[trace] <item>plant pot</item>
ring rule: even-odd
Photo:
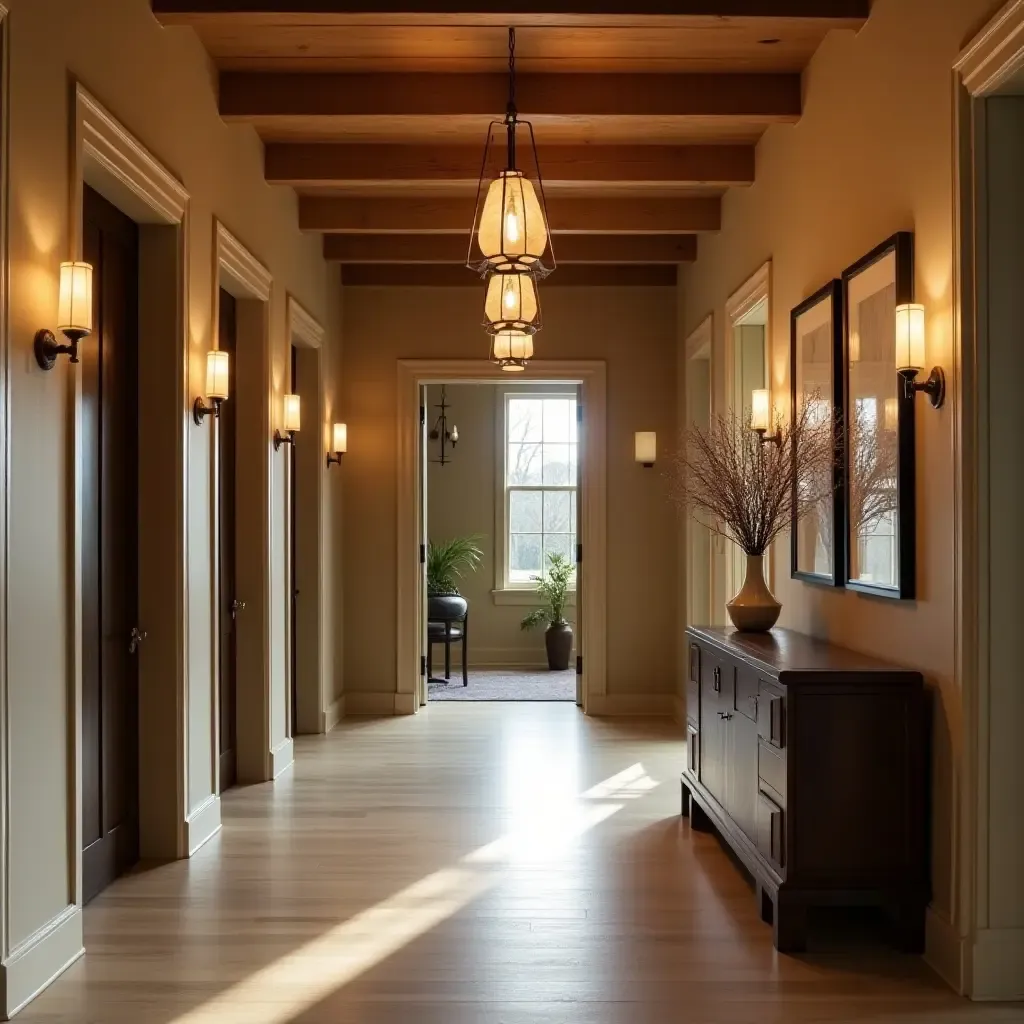
[[[554,671],[568,670],[573,641],[573,632],[569,623],[551,624],[545,632],[545,641],[549,670]]]
[[[781,612],[781,605],[774,597],[764,581],[763,556],[747,554],[746,575],[742,588],[727,605],[728,614],[737,630],[745,632],[765,632],[771,629],[777,621]]]
[[[429,595],[427,602],[427,616],[429,621],[453,622],[464,620],[468,607],[467,600],[458,595]]]

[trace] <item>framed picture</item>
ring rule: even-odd
[[[846,528],[847,532],[845,586],[862,592],[898,599],[912,599],[915,595],[915,452],[913,395],[907,396],[896,370],[895,335],[896,306],[913,301],[914,263],[912,234],[903,231],[890,238],[843,272],[844,356],[846,387],[844,408]]]
[[[839,280],[833,280],[791,311],[791,406],[795,419],[806,409],[809,423],[831,424],[834,436],[838,437],[843,405],[843,342],[842,285]],[[842,586],[844,579],[846,541],[843,461],[841,457],[836,459],[828,480],[807,480],[803,474],[823,471],[798,468],[794,478],[794,502],[804,514],[791,530],[791,574],[794,579],[830,586]]]

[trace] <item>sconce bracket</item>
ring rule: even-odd
[[[781,446],[782,442],[782,437],[781,432],[777,432],[768,436],[765,429],[757,429],[755,432],[757,433],[761,444],[771,443]]]
[[[342,465],[344,453],[340,452],[338,453],[328,453],[326,459],[327,466],[328,470],[332,465]]]
[[[67,346],[59,344],[53,332],[47,329],[41,329],[36,334],[34,340],[34,352],[37,363],[45,371],[52,370],[56,363],[58,355],[63,354],[70,355],[70,363],[78,363],[78,342],[83,335],[67,333],[70,342]]]
[[[935,365],[931,370],[928,378],[921,383],[916,380],[918,370],[903,370],[899,371],[904,380],[907,397],[912,398],[918,392],[924,392],[928,397],[931,404],[934,408],[940,408],[944,402],[946,389],[945,374],[942,368]]]
[[[221,399],[216,398],[212,400],[212,405],[207,406],[201,397],[197,397],[193,406],[193,416],[194,422],[197,426],[202,425],[204,418],[209,415],[213,415],[215,418],[219,417],[221,403]]]
[[[286,434],[282,434],[281,430],[276,430],[274,437],[274,448],[277,452],[283,444],[295,445],[294,432],[291,431]]]

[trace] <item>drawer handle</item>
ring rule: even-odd
[[[732,713],[728,712],[722,712],[720,711],[717,713],[719,718],[725,720],[729,720],[733,717]]]
[[[714,685],[714,692],[720,692],[721,684],[721,671],[720,667],[716,666],[713,673]]]

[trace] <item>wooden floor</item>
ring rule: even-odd
[[[587,720],[572,706],[560,704],[438,704],[414,718],[347,722],[330,736],[299,741],[296,766],[276,783],[232,790],[224,798],[224,830],[192,859],[122,878],[86,909],[86,955],[20,1016],[19,1021],[214,1024],[637,1024],[818,1021],[917,1024],[1024,1020],[1024,1009],[973,1006],[955,997],[918,959],[890,952],[867,931],[841,940],[822,932],[828,951],[797,958],[776,955],[747,883],[712,836],[693,833],[678,815],[680,736],[671,722]]]

